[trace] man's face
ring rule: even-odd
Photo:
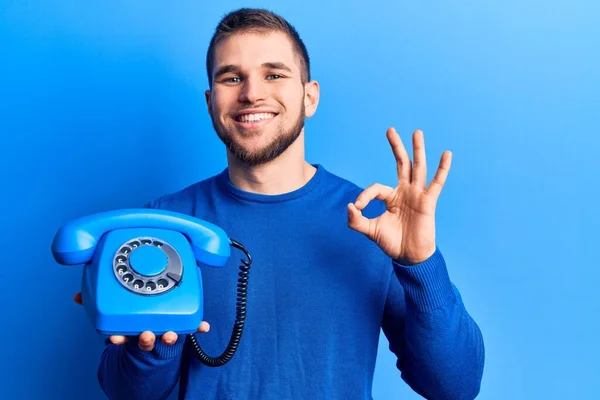
[[[213,74],[213,89],[206,92],[206,98],[213,125],[218,135],[233,155],[248,165],[256,165],[268,162],[279,156],[296,140],[303,130],[305,117],[313,114],[317,103],[313,100],[315,89],[314,84],[307,84],[309,93],[305,93],[307,88],[302,82],[300,61],[294,52],[292,42],[284,33],[272,32],[263,34],[251,33],[235,34],[221,41],[216,47]]]

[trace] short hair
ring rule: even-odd
[[[277,31],[284,33],[291,39],[296,56],[300,59],[301,73],[301,78],[303,83],[310,81],[310,59],[306,48],[296,29],[286,19],[275,13],[266,9],[250,8],[240,8],[225,15],[218,24],[211,39],[207,53],[206,60],[206,65],[209,84],[212,89],[212,75],[214,66],[215,50],[216,45],[223,39],[237,33],[266,33]]]

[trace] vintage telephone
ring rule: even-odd
[[[84,264],[82,283],[82,298],[85,311],[98,332],[107,335],[136,336],[147,330],[154,332],[157,336],[168,331],[174,331],[179,334],[188,334],[200,361],[207,366],[221,366],[229,361],[237,349],[242,335],[246,314],[246,299],[251,257],[242,244],[228,237],[221,228],[201,219],[170,211],[143,208],[108,211],[82,217],[69,221],[57,231],[52,244],[52,253],[57,262],[64,265]],[[241,250],[248,260],[241,260],[237,290],[236,317],[228,346],[219,357],[210,357],[202,350],[194,335],[202,321],[204,309],[201,272],[197,265],[202,264],[217,267],[223,266],[230,256],[230,246]]]

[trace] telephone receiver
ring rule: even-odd
[[[59,228],[54,237],[51,249],[55,260],[62,265],[83,265],[82,286],[82,302],[87,315],[97,331],[101,334],[135,336],[147,330],[159,335],[169,331],[188,335],[200,361],[207,366],[221,366],[228,362],[234,354],[241,338],[245,321],[248,277],[252,258],[242,244],[229,237],[223,229],[209,222],[188,215],[166,210],[143,208],[134,208],[102,212],[73,219]],[[242,251],[247,259],[241,260],[237,289],[236,316],[229,345],[219,357],[208,356],[198,344],[195,335],[203,319],[204,303],[200,265],[223,267],[231,256],[231,246]]]

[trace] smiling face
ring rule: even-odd
[[[317,82],[302,83],[302,64],[294,52],[292,42],[284,33],[275,31],[267,33],[238,33],[224,39],[215,47],[215,55],[212,90],[206,92],[207,105],[215,131],[231,153],[246,165],[259,165],[273,160],[287,150],[303,132],[305,118],[313,115],[316,109],[318,94]]]

